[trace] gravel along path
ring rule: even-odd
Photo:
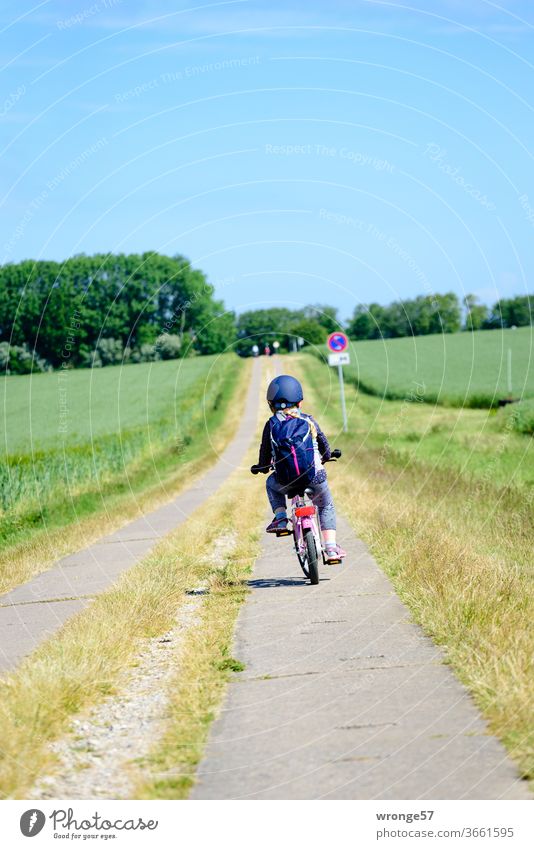
[[[180,611],[175,628],[163,635],[147,640],[137,659],[138,665],[128,671],[118,686],[119,692],[97,705],[86,716],[73,719],[69,734],[50,746],[59,759],[58,769],[52,774],[40,779],[28,795],[33,799],[131,799],[138,772],[134,760],[147,754],[160,735],[164,732],[167,712],[167,692],[169,681],[175,674],[180,661],[180,653],[188,630],[197,624],[199,608],[203,602],[203,594],[199,592],[190,596]]]

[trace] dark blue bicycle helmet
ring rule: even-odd
[[[267,391],[267,400],[272,410],[279,410],[294,406],[303,400],[303,392],[302,387],[299,381],[293,377],[288,375],[280,375],[272,380]]]

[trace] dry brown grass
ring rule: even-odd
[[[180,665],[169,689],[169,718],[167,730],[161,740],[157,741],[150,755],[139,764],[140,779],[134,794],[135,798],[186,799],[193,782],[195,770],[201,758],[211,723],[215,716],[231,673],[243,668],[238,658],[231,657],[231,649],[235,622],[239,608],[247,593],[246,582],[259,549],[258,525],[265,513],[265,505],[261,497],[245,510],[242,505],[250,494],[250,483],[247,479],[235,490],[229,503],[227,517],[237,535],[237,544],[225,555],[224,562],[210,576],[209,591],[201,611],[199,624],[189,630],[181,655]]]

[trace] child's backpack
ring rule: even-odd
[[[288,489],[288,495],[292,497],[297,494],[303,494],[306,487],[310,486],[316,474],[314,459],[313,435],[310,420],[304,417],[285,416],[282,421],[276,415],[270,418],[271,432],[271,439],[276,476],[280,484]]]

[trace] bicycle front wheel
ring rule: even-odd
[[[314,535],[312,529],[310,528],[305,530],[304,534],[306,547],[306,570],[311,584],[316,586],[319,582],[318,554]]]

